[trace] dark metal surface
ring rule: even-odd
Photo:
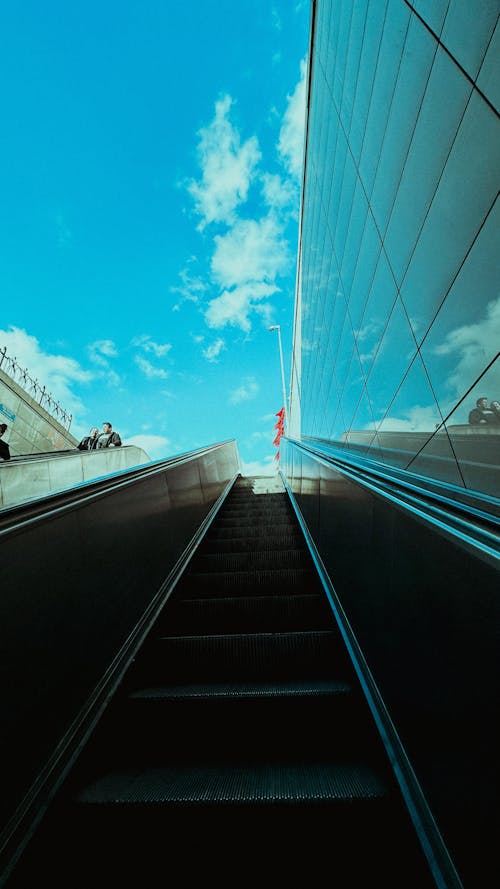
[[[383,885],[385,889],[443,889],[431,874],[327,598],[288,497],[280,481],[281,494],[261,496],[257,479],[237,479],[128,669],[102,717],[47,810],[45,818],[15,868],[7,889],[24,889],[39,882],[55,889],[121,886],[153,887],[161,874],[180,875],[184,885],[213,882],[219,886],[322,885],[325,879],[345,888]],[[249,528],[259,531],[242,551],[226,551],[227,533],[240,542]],[[298,553],[306,575],[291,571],[284,577],[279,562]],[[267,545],[273,536],[276,559]],[[262,571],[262,559],[269,559],[269,569]]]
[[[391,496],[383,486],[377,491],[372,479],[353,478],[346,472],[289,441],[281,441],[283,472],[394,724],[465,885],[479,885],[492,871],[493,863],[486,849],[494,849],[494,792],[498,743],[496,711],[498,698],[499,563],[493,521],[489,552],[485,553],[484,525],[473,527],[476,519],[472,512],[467,536],[455,526],[456,515],[437,517],[431,508],[414,510],[405,500],[406,492],[394,483]]]
[[[122,650],[132,657],[134,635],[154,603],[169,594],[165,584],[214,505],[238,471],[238,457],[235,442],[227,442],[177,458],[129,471],[47,498],[46,503],[28,504],[6,512],[0,532],[2,567],[0,642],[2,654],[2,731],[1,736],[2,790],[0,805],[0,851],[39,792],[38,782],[47,783],[46,764],[59,756],[58,746],[75,731],[97,688],[105,689],[105,678],[117,670]]]

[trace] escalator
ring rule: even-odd
[[[133,886],[143,889],[170,884],[190,886],[202,880],[226,886],[267,885],[362,887],[377,886],[419,889],[436,886],[418,841],[385,751],[286,491],[259,493],[259,480],[239,476],[90,737],[80,753],[6,884],[9,889],[26,889],[39,885],[69,889]]]

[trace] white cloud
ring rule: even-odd
[[[274,210],[283,210],[290,207],[295,215],[298,215],[298,188],[291,179],[283,179],[277,174],[264,173],[261,177],[262,183],[262,194],[267,205]]]
[[[29,334],[23,329],[11,325],[7,330],[0,330],[0,348],[6,347],[8,356],[17,362],[41,388],[45,387],[46,390],[59,405],[63,409],[74,416],[86,412],[80,397],[74,393],[73,386],[90,382],[93,378],[93,373],[84,370],[75,359],[66,356],[46,353],[41,347],[37,338]],[[8,364],[5,359],[1,368],[15,379],[14,372],[10,373]]]
[[[442,343],[434,349],[436,355],[456,355],[457,363],[453,371],[447,373],[447,384],[457,397],[462,396],[466,383],[469,385],[481,375],[484,369],[498,353],[498,346],[500,342],[500,297],[487,305],[485,317],[476,323],[459,327],[449,332]]]
[[[95,341],[87,347],[90,359],[94,363],[107,368],[109,364],[108,358],[117,357],[118,353],[115,345],[113,341],[108,339]]]
[[[202,353],[205,358],[211,362],[215,362],[222,351],[226,348],[224,340],[220,338],[218,338],[209,346]]]
[[[123,445],[133,445],[145,451],[152,460],[159,459],[168,457],[167,449],[170,444],[170,440],[165,437],[157,435],[139,434],[122,439]]]
[[[178,311],[182,303],[186,301],[198,303],[203,296],[209,286],[203,281],[201,277],[192,274],[189,268],[185,268],[179,274],[182,284],[177,286],[171,286],[170,292],[180,294],[181,300],[173,306],[173,311]],[[193,263],[196,261],[193,256],[189,262]]]
[[[300,78],[292,94],[287,97],[288,103],[280,133],[278,145],[278,153],[288,173],[300,181],[302,177],[304,144],[306,101],[306,79],[307,67],[305,58],[300,64]]]
[[[283,235],[283,227],[274,214],[270,214],[260,220],[239,220],[227,234],[215,237],[215,249],[211,266],[214,279],[224,287],[236,286],[251,281],[274,281],[277,275],[288,271],[292,261],[288,244]]]
[[[272,6],[271,11],[271,15],[272,21],[274,26],[277,31],[282,31],[282,23],[281,18],[277,9],[275,6]]]
[[[150,361],[146,359],[141,355],[136,355],[134,358],[136,364],[148,379],[153,379],[155,378],[164,379],[168,378],[169,374],[167,371],[161,368],[155,368]]]
[[[163,344],[159,344],[152,340],[149,335],[142,335],[136,338],[132,341],[132,345],[142,348],[145,352],[154,354],[157,358],[161,358],[171,350],[172,345],[168,343]]]
[[[404,409],[401,417],[396,417],[386,416],[379,422],[367,424],[364,428],[367,430],[376,430],[380,432],[392,431],[429,432],[434,432],[436,427],[443,421],[436,407],[415,405]]]
[[[257,395],[259,391],[259,387],[256,381],[253,377],[247,377],[241,386],[231,392],[229,396],[229,404],[238,404],[242,402],[254,399]]]
[[[242,144],[238,130],[230,123],[229,115],[233,100],[228,94],[215,103],[215,117],[209,125],[199,131],[198,156],[202,173],[201,181],[192,180],[187,187],[194,200],[196,213],[201,216],[200,231],[211,222],[230,222],[236,208],[246,201],[253,174],[261,156],[255,135]]]
[[[242,474],[246,477],[271,476],[278,474],[278,464],[274,457],[275,456],[270,456],[263,461],[241,461],[242,465]]]
[[[225,291],[219,296],[209,302],[205,315],[206,324],[212,328],[221,328],[228,324],[234,327],[238,327],[247,332],[251,327],[249,316],[252,311],[268,319],[271,311],[270,304],[260,302],[265,298],[270,296],[279,290],[278,286],[262,283],[250,283],[230,291]]]

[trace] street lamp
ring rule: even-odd
[[[283,402],[284,414],[286,426],[288,424],[286,394],[284,367],[282,347],[280,328],[280,325],[273,325],[268,328],[270,332],[271,331],[277,330],[278,334],[278,338],[280,358],[281,375],[282,379]]]

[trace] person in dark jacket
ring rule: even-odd
[[[96,448],[97,441],[99,433],[98,427],[91,427],[88,435],[83,437],[77,446],[78,450],[92,450]]]
[[[112,424],[109,422],[104,422],[102,431],[97,440],[97,449],[113,447],[118,447],[122,444],[120,435],[112,430]]]
[[[11,458],[9,446],[6,442],[2,441],[3,436],[8,427],[4,422],[0,426],[0,460],[8,461]]]
[[[476,404],[476,408],[472,409],[469,414],[469,424],[474,425],[484,425],[492,421],[495,422],[493,410],[489,406],[487,397],[482,397],[477,399]]]

